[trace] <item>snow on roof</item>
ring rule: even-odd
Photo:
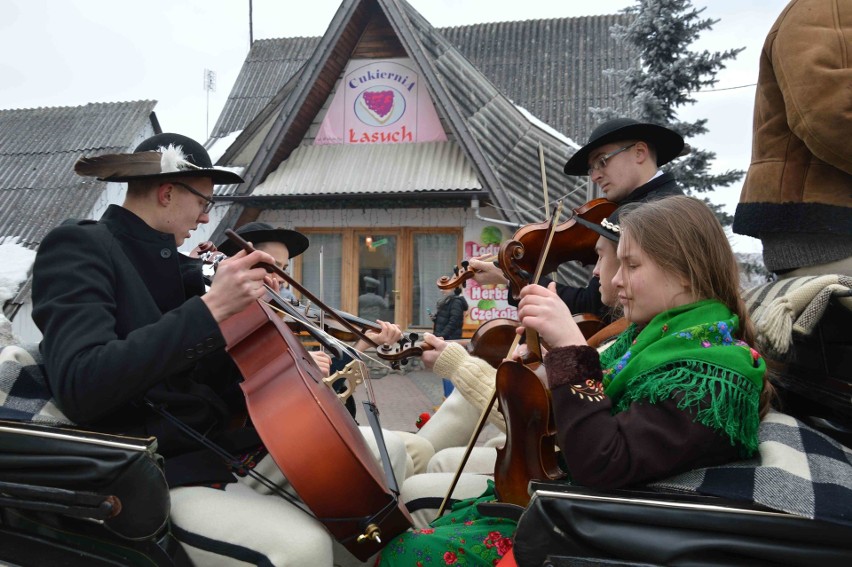
[[[220,138],[212,138],[210,141],[210,146],[206,148],[211,160],[215,165],[217,162],[242,132],[242,130],[238,130]]]
[[[582,145],[577,144],[574,140],[563,134],[542,121],[527,110],[521,106],[515,105],[515,106],[525,117],[529,121],[535,126],[560,140],[575,149],[579,149]]]
[[[0,265],[0,304],[14,297],[21,284],[26,281],[30,269],[34,261],[36,252],[16,243],[18,237],[0,237],[0,257],[3,261]]]

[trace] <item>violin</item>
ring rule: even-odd
[[[446,341],[463,344],[469,354],[484,360],[496,369],[505,357],[507,345],[514,339],[519,322],[511,319],[500,318],[491,320],[481,325],[470,339],[455,339]],[[415,333],[407,338],[404,337],[400,344],[395,347],[390,345],[382,345],[377,350],[377,355],[386,360],[393,361],[403,361],[408,358],[422,355],[426,351],[434,349],[429,343],[415,343],[419,338]]]
[[[466,259],[453,269],[454,276],[441,276],[436,283],[437,287],[442,290],[452,290],[460,285],[464,286],[466,281],[474,277],[479,272],[469,266],[469,262]],[[496,260],[496,256],[488,258],[482,258],[483,262]]]
[[[305,320],[309,321],[316,326],[322,325],[324,330],[340,341],[353,342],[360,337],[341,324],[336,319],[321,317],[321,310],[310,304],[296,301],[293,305],[300,310]],[[383,329],[374,322],[364,319],[340,310],[334,309],[336,314],[350,323],[364,333],[369,330],[379,332]],[[285,322],[296,332],[304,330],[304,321],[294,319],[290,317],[285,317]]]
[[[549,245],[550,253],[545,255],[542,274],[552,273],[561,264],[568,261],[578,261],[585,265],[593,264],[598,260],[594,248],[598,238],[598,234],[575,221],[577,217],[596,224],[611,215],[618,205],[601,197],[588,202],[573,211],[572,217],[557,226],[553,234],[553,243]],[[527,225],[517,230],[510,241],[516,243],[507,251],[513,267],[512,272],[503,272],[509,280],[510,289],[513,297],[517,298],[521,288],[530,280],[530,274],[535,271],[537,260],[541,257],[542,249],[546,240],[549,223],[544,222]]]
[[[529,353],[523,361],[506,360],[499,366],[495,379],[495,395],[498,405],[498,409],[505,419],[507,431],[505,445],[498,449],[494,474],[495,488],[500,501],[526,506],[529,502],[528,486],[530,480],[555,480],[563,478],[565,474],[558,465],[556,454],[556,430],[549,390],[541,381],[534,370],[542,360],[540,343],[537,333],[531,329],[526,329],[525,336]],[[547,264],[556,235],[565,224],[554,226],[559,212],[558,208],[537,251],[539,255],[534,277],[518,264],[518,260],[524,258],[525,245],[515,239],[505,242],[501,245],[498,261],[502,270],[517,287],[517,293],[524,286],[538,281]]]
[[[296,332],[310,332],[311,326],[321,328],[339,341],[352,342],[360,338],[358,334],[352,331],[350,327],[343,325],[338,318],[326,318],[321,316],[322,312],[309,302],[302,303],[297,300],[285,299],[268,289],[267,300],[273,303],[282,309],[285,322]],[[227,255],[218,251],[212,242],[205,242],[198,245],[199,253],[198,257],[202,262],[212,265],[215,269],[221,261],[227,259]],[[353,326],[359,329],[362,335],[368,330],[380,332],[382,328],[374,322],[367,320],[337,309],[333,309],[339,318],[344,319]],[[301,317],[292,315],[293,307],[300,312]],[[281,304],[286,302],[286,306]]]
[[[525,506],[529,500],[527,489],[530,478],[557,480],[565,475],[556,464],[555,451],[556,441],[549,401],[549,392],[528,365],[534,366],[542,361],[540,343],[536,332],[526,328],[525,335],[528,353],[523,362],[508,360],[522,338],[517,334],[504,359],[498,366],[495,381],[495,389],[483,410],[471,437],[462,460],[438,511],[438,517],[442,516],[479,434],[484,426],[494,404],[498,402],[507,424],[507,439],[503,448],[499,449],[495,469],[495,486],[499,500]],[[547,233],[540,251],[540,257],[533,276],[527,275],[527,282],[539,281],[555,232],[556,224],[562,209],[561,200],[550,220]],[[510,396],[517,395],[529,400],[537,385],[538,393],[532,401],[534,409],[518,412],[522,414],[517,420],[506,414]],[[501,245],[498,261],[503,270],[521,271],[512,264],[517,242],[509,241]],[[505,386],[508,382],[517,382],[519,387],[512,389]],[[537,447],[544,447],[540,458]],[[528,447],[533,448],[534,456],[528,453]]]
[[[290,328],[263,302],[259,300],[222,323],[221,327],[228,351],[243,376],[241,386],[252,422],[270,454],[302,500],[338,541],[360,560],[365,561],[381,549],[384,543],[411,527],[412,520],[398,496],[398,491],[390,489],[379,465],[347,410],[322,382],[321,372]],[[248,252],[254,251],[251,246],[229,229],[226,234]],[[364,404],[378,429],[378,415],[374,405]],[[285,278],[289,277],[277,267],[263,264],[264,268]]]
[[[452,290],[460,285],[464,285],[467,280],[475,276],[476,271],[469,267],[469,262],[467,260],[460,262],[460,265],[455,267],[453,276],[441,276],[436,283],[437,287],[442,290]]]

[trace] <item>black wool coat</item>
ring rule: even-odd
[[[460,295],[448,295],[440,300],[437,305],[437,309],[434,324],[434,334],[445,339],[457,339],[462,338],[462,333],[465,313],[468,309],[468,305],[466,299]]]
[[[226,430],[230,415],[244,407],[237,369],[224,350],[225,340],[200,295],[204,292],[200,261],[178,253],[173,235],[156,231],[131,212],[119,206],[110,206],[99,222],[83,221],[65,224],[51,231],[40,245],[33,269],[33,318],[45,337],[40,345],[53,397],[66,416],[80,425],[107,432],[158,437],[158,452],[165,457],[165,472],[170,485],[234,481],[225,463],[143,404],[144,397],[161,406],[200,433],[220,442],[228,451],[259,445],[259,439],[252,429]]]

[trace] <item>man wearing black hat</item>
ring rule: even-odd
[[[248,222],[234,231],[247,241],[252,243],[255,248],[267,252],[275,258],[275,264],[284,271],[288,269],[290,260],[302,254],[309,247],[309,240],[305,235],[293,230],[276,228],[266,222]],[[226,240],[217,247],[219,251],[230,257],[239,251],[239,247],[232,241]],[[285,283],[282,279],[278,278],[279,285]]]
[[[663,172],[658,168],[678,157],[684,149],[684,140],[679,134],[664,127],[627,118],[617,118],[602,123],[592,133],[588,142],[569,159],[564,168],[565,174],[577,176],[588,176],[601,190],[606,198],[620,205],[651,200],[683,194],[672,175]],[[573,313],[592,313],[605,316],[607,309],[600,300],[598,278],[593,278],[587,287],[579,287],[557,284],[557,292]],[[505,276],[492,262],[484,262],[478,259],[470,259],[470,267],[479,273],[474,277],[479,284],[492,284],[507,283]],[[618,209],[608,220],[617,224]],[[544,276],[539,283],[546,286],[552,281]]]
[[[264,295],[268,276],[258,263],[274,263],[274,258],[263,251],[240,252],[219,265],[215,281],[206,293],[199,260],[180,254],[177,249],[197,226],[209,221],[214,184],[242,183],[240,175],[213,166],[205,148],[193,140],[177,134],[160,134],[143,141],[132,153],[81,158],[74,168],[79,174],[128,184],[123,206],[111,205],[99,221],[69,221],[51,231],[40,244],[33,270],[33,318],[44,335],[41,347],[52,396],[65,415],[78,424],[102,431],[157,438],[158,452],[165,457],[165,474],[171,490],[173,531],[197,564],[253,562],[332,565],[332,539],[321,523],[291,503],[258,491],[257,481],[236,477],[223,459],[184,433],[170,417],[152,407],[161,408],[231,454],[258,461],[258,470],[270,462],[253,427],[229,428],[233,411],[244,407],[237,369],[226,352],[219,324]],[[274,466],[263,471],[274,479]]]
[[[257,249],[269,253],[275,260],[275,264],[283,270],[287,270],[291,259],[303,253],[309,246],[309,239],[303,234],[293,230],[276,228],[267,223],[254,221],[244,224],[234,231]],[[398,343],[403,334],[399,326],[389,322],[377,321],[381,331],[366,330],[365,335],[378,345]],[[340,371],[352,358],[333,361],[324,353],[312,351],[311,354],[319,366],[326,371]],[[235,255],[239,250],[237,244],[227,239],[216,248],[227,256]],[[371,345],[360,339],[354,345],[355,349],[363,352]],[[354,398],[349,397],[346,402],[346,406],[354,417],[356,411]],[[281,290],[286,282],[278,277],[278,285]],[[346,382],[342,379],[338,382]]]

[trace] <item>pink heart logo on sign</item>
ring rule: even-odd
[[[384,118],[392,111],[394,104],[394,92],[390,90],[382,91],[363,92],[363,98],[365,103],[370,110],[380,117]]]

